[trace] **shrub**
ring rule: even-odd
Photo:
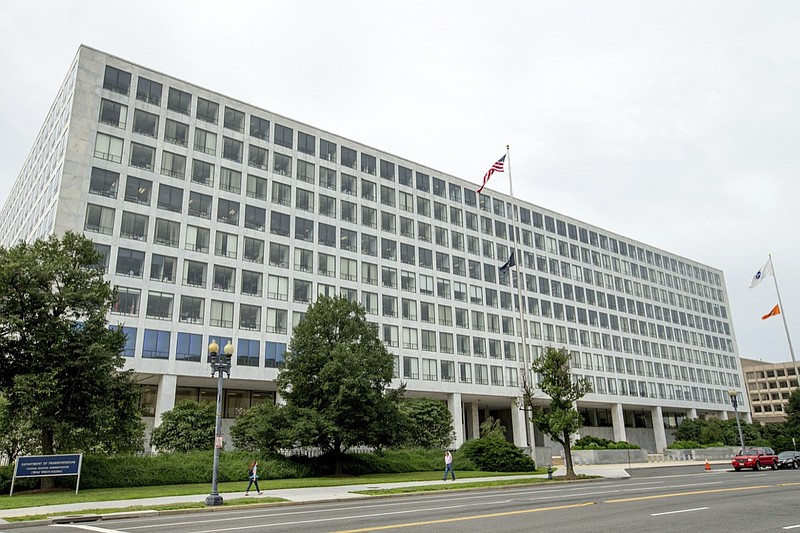
[[[668,449],[687,449],[702,448],[703,446],[699,442],[692,440],[677,440],[667,446]]]
[[[613,441],[606,439],[589,435],[587,435],[576,441],[572,447],[573,450],[584,450],[629,449],[640,449],[640,446],[624,441]]]
[[[456,458],[459,463],[455,463],[457,469],[466,469],[460,463],[460,457],[464,457],[474,463],[479,470],[485,471],[508,472],[527,472],[535,470],[536,466],[532,458],[523,454],[513,443],[497,438],[486,437],[465,442],[459,449]]]

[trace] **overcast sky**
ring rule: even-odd
[[[778,301],[772,279],[748,290],[750,278],[772,253],[791,334],[800,342],[800,251],[797,234],[800,223],[800,2],[792,1],[478,1],[257,1],[62,1],[0,0],[0,203],[6,199],[80,43],[476,183],[510,143],[514,196],[724,271],[740,355],[774,362],[791,360],[781,317],[760,320]],[[488,188],[508,193],[507,174],[495,174]]]

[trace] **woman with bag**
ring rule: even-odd
[[[248,476],[249,482],[244,496],[249,496],[250,487],[254,484],[257,491],[260,496],[262,493],[260,490],[258,483],[258,475],[257,468],[258,470],[258,465],[257,461],[253,461],[250,465],[248,472]]]

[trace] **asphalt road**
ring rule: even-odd
[[[208,513],[198,513],[65,525],[24,528],[25,533],[54,532],[54,527],[66,531],[78,531],[148,533],[152,532],[205,533],[277,531],[291,533],[392,531],[421,532],[496,533],[530,531],[562,532],[623,531],[655,533],[660,532],[721,532],[800,531],[800,471],[735,472],[720,468],[708,472],[678,467],[631,471],[631,479],[443,493],[387,498],[364,499],[330,504],[299,505]]]

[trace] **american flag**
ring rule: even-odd
[[[503,155],[499,160],[494,163],[486,173],[483,178],[483,182],[481,186],[477,191],[479,195],[483,189],[491,176],[495,172],[504,172],[504,164],[506,156],[507,155]]]

